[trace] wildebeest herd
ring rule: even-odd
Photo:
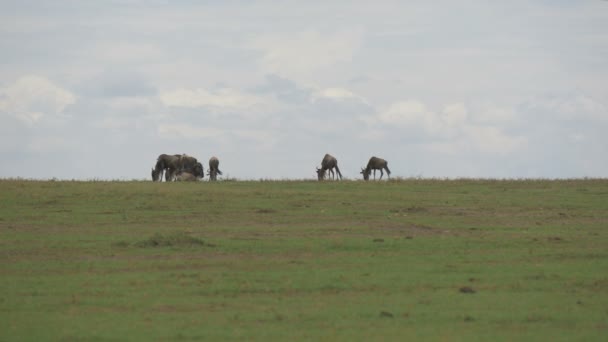
[[[338,162],[336,158],[330,154],[326,154],[322,160],[321,164],[321,168],[317,168],[316,171],[318,176],[318,180],[321,181],[325,178],[327,170],[330,176],[331,175],[332,179],[336,179],[335,178],[334,168],[338,176],[338,179],[342,179],[342,175],[338,166]],[[370,158],[366,167],[361,169],[360,175],[361,173],[365,181],[369,180],[369,177],[373,170],[374,179],[375,181],[375,174],[376,170],[380,170],[381,173],[380,178],[381,180],[383,175],[383,170],[387,171],[387,177],[391,178],[390,177],[391,170],[388,168],[388,164],[386,160],[374,156]]]
[[[158,156],[154,169],[152,168],[151,175],[153,181],[162,181],[164,175],[165,181],[196,181],[203,178],[205,174],[203,166],[196,158],[185,154],[176,154],[172,155],[162,154]],[[324,180],[326,176],[336,179],[336,172],[339,180],[343,178],[339,168],[337,159],[330,154],[326,154],[322,160],[321,164],[321,168],[316,168],[319,182]],[[362,178],[367,181],[372,171],[375,179],[376,170],[380,170],[380,178],[381,180],[385,170],[389,178],[391,173],[386,160],[374,156],[370,158],[366,167],[361,169]],[[217,175],[223,175],[219,168],[219,159],[214,156],[209,159],[209,167],[207,173],[209,177],[210,181],[217,181]]]
[[[151,175],[153,181],[162,181],[164,175],[166,181],[195,181],[204,177],[204,169],[202,164],[194,157],[184,154],[178,154],[172,155],[162,154],[158,156],[154,169],[152,167]],[[218,175],[222,174],[219,168],[219,161],[216,157],[212,157],[209,161],[209,166],[208,175],[212,181],[216,180]]]

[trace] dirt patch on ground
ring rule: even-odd
[[[379,230],[387,232],[398,233],[403,236],[407,238],[412,238],[418,236],[429,236],[444,235],[457,236],[461,234],[462,232],[424,225],[408,223],[399,223],[385,224],[387,223],[380,225]]]
[[[133,244],[133,246],[143,248],[166,247],[186,247],[205,246],[206,244],[203,240],[190,236],[185,233],[175,233],[166,235],[160,234],[156,234],[147,239],[139,241]]]
[[[399,208],[393,208],[388,211],[391,213],[395,214],[402,213],[400,214],[407,213],[424,213],[428,212],[428,209],[423,207],[415,206],[409,206],[411,207]]]
[[[468,286],[464,286],[459,289],[460,294],[461,293],[468,294],[473,294],[477,292],[472,288]]]
[[[277,210],[269,208],[261,208],[256,210],[256,213],[261,214],[269,214],[276,213],[277,211]]]

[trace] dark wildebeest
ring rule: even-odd
[[[201,163],[200,163],[193,157],[184,154],[180,155],[173,155],[161,154],[158,158],[155,166],[152,170],[152,177],[153,181],[162,181],[163,173],[165,174],[165,181],[174,181],[177,173],[185,171],[190,173],[200,178],[204,177],[204,171]]]
[[[197,162],[194,166],[190,168],[186,168],[182,169],[179,173],[189,173],[196,177],[197,178],[204,178],[204,169],[201,163]]]
[[[338,174],[340,180],[341,178],[342,180],[342,176],[340,171],[338,167],[337,160],[336,158],[328,154],[326,154],[323,159],[321,163],[321,169],[317,168],[318,180],[320,181],[324,179],[326,171],[328,170],[331,175],[332,179],[335,179],[335,174],[333,170],[335,168]]]
[[[167,174],[167,181],[172,180],[176,180],[177,175],[181,173],[189,173],[198,178],[204,178],[204,170],[202,164],[195,158],[185,154],[181,155],[175,155],[179,157],[178,158],[175,169],[171,169],[169,174]]]
[[[217,179],[217,174],[222,175],[222,173],[219,169],[219,159],[214,156],[209,159],[209,165],[208,174],[210,178],[210,181],[216,181]]]
[[[182,154],[179,158],[178,162],[179,170],[180,171],[186,170],[190,170],[194,169],[198,162],[197,159],[191,156],[184,154]]]
[[[162,181],[163,175],[166,172],[165,176],[167,181],[171,180],[176,172],[180,169],[180,165],[179,160],[182,155],[173,155],[161,154],[157,159],[155,166],[152,170],[152,177],[153,181]]]
[[[380,170],[381,174],[380,179],[382,178],[383,174],[383,169],[387,171],[387,175],[390,179],[390,173],[391,173],[387,165],[387,161],[381,158],[375,157],[371,157],[368,163],[366,168],[362,168],[361,175],[362,173],[365,181],[369,180],[369,176],[372,170],[374,171],[374,181],[375,179],[375,172],[376,170]]]

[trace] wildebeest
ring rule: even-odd
[[[178,163],[179,166],[179,170],[190,170],[194,169],[194,168],[198,162],[197,159],[191,156],[184,154],[182,154],[179,158]]]
[[[214,156],[209,159],[209,165],[208,174],[210,178],[210,181],[216,181],[217,179],[217,174],[222,175],[222,173],[219,169],[219,159]]]
[[[387,175],[390,179],[390,173],[391,173],[387,165],[387,161],[381,158],[379,158],[374,156],[372,157],[371,157],[366,167],[367,168],[362,168],[361,175],[362,173],[365,181],[369,180],[369,176],[372,170],[374,171],[374,181],[375,179],[375,172],[376,170],[380,170],[381,174],[380,179],[382,179],[383,173],[383,169],[387,171]]]
[[[185,168],[180,171],[181,173],[186,172],[194,175],[195,177],[200,178],[204,178],[204,169],[201,163],[199,162],[197,162],[193,167],[189,168]]]
[[[175,180],[175,178],[179,172],[187,172],[192,174],[196,177],[204,178],[204,172],[202,164],[195,158],[184,154],[180,155],[178,154],[172,155],[162,154],[157,158],[157,162],[151,173],[153,181],[162,181],[163,173],[165,174],[165,180],[170,181]]]
[[[186,171],[181,171],[176,174],[176,181],[197,181],[199,177],[196,175]]]
[[[320,181],[324,179],[326,171],[328,170],[331,175],[332,179],[335,179],[335,174],[333,170],[335,168],[336,172],[338,173],[339,179],[343,179],[337,163],[337,159],[329,154],[326,154],[323,159],[321,163],[321,169],[317,168],[316,171],[318,176],[318,180]]]
[[[181,155],[172,155],[162,154],[158,156],[155,166],[152,170],[152,181],[162,181],[163,175],[164,173],[167,181],[172,180],[174,175],[180,168],[179,162]]]

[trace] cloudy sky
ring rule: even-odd
[[[325,152],[336,156],[343,174],[349,178],[360,178],[359,171],[372,155],[386,158],[394,176],[525,178],[608,177],[608,0],[446,1],[154,1],[0,0],[0,178],[18,177],[42,179],[147,179],[158,154],[188,153],[205,162],[215,154],[225,175],[242,179],[275,178],[313,178]]]

